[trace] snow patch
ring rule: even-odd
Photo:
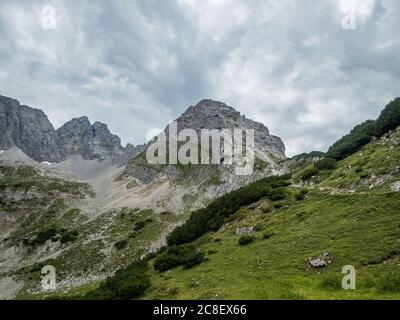
[[[0,154],[4,153],[6,151],[4,150],[0,150]]]
[[[42,163],[42,164],[50,166],[54,165],[54,163],[49,162],[45,161],[43,162]]]

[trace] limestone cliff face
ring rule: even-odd
[[[262,153],[268,153],[275,158],[280,159],[285,159],[285,146],[280,138],[272,135],[270,135],[268,128],[263,124],[247,118],[231,107],[222,102],[206,99],[208,100],[202,100],[194,106],[190,106],[181,116],[176,119],[178,126],[178,132],[186,128],[190,128],[199,132],[202,129],[231,129],[229,130],[238,129],[250,129],[254,130],[255,136],[255,151],[262,157]]]
[[[32,158],[38,161],[48,161],[53,162],[61,160],[64,156],[63,152],[59,147],[57,134],[55,130],[45,114],[42,110],[35,109],[22,105],[16,100],[0,96],[0,149],[8,149],[13,146],[17,146]]]
[[[254,145],[255,159],[255,164],[253,173],[243,176],[235,174],[235,165],[224,164],[222,159],[220,165],[190,165],[186,166],[178,165],[148,165],[144,152],[129,161],[124,172],[124,177],[135,178],[139,183],[149,184],[166,176],[174,186],[185,186],[175,192],[179,194],[185,194],[189,192],[193,195],[197,194],[201,198],[214,198],[251,182],[270,175],[282,174],[286,172],[287,168],[282,162],[286,159],[285,152],[285,147],[281,139],[270,134],[268,128],[264,125],[247,118],[231,107],[221,102],[210,100],[202,100],[197,104],[188,108],[183,114],[176,119],[178,133],[185,129],[194,129],[200,138],[201,129],[217,130],[226,129],[253,129],[255,137]],[[168,140],[170,127],[168,125],[164,131]],[[193,185],[196,190],[189,188]]]
[[[6,97],[0,96],[0,149],[4,150],[16,146],[33,159],[40,162],[46,161],[51,162],[58,162],[67,158],[71,155],[78,154],[87,159],[96,159],[103,160],[107,158],[111,159],[114,163],[122,165],[126,163],[132,157],[142,150],[143,146],[135,146],[128,144],[125,148],[121,144],[121,140],[117,135],[111,134],[106,124],[96,122],[92,125],[87,117],[76,118],[66,123],[56,131],[42,110],[34,109],[27,106],[20,105],[19,101]]]
[[[110,157],[114,163],[124,164],[130,157],[135,155],[140,148],[136,148],[130,144],[126,148],[122,147],[120,138],[117,135],[111,134],[106,124],[100,122],[96,122],[92,125],[87,117],[83,117],[73,119],[65,124],[57,130],[58,139],[61,148],[67,155],[79,154],[86,159],[98,159],[102,160]]]

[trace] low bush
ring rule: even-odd
[[[382,292],[399,293],[400,291],[400,274],[397,272],[384,272],[377,280],[376,286],[378,291]]]
[[[300,192],[296,194],[296,199],[297,201],[301,201],[305,199],[305,194]]]
[[[273,190],[269,195],[270,200],[275,201],[273,202],[277,201],[284,200],[286,197],[284,193],[281,189],[275,189],[277,190]]]
[[[337,168],[337,161],[334,159],[326,157],[316,162],[315,167],[319,170],[332,170]]]
[[[254,241],[254,237],[250,235],[244,235],[240,237],[238,242],[239,242],[240,245],[246,245],[252,243]]]
[[[121,240],[114,243],[114,245],[115,249],[118,250],[118,251],[126,248],[128,243],[127,240]]]
[[[56,241],[58,240],[57,235],[57,229],[54,227],[52,227],[41,231],[37,233],[36,237],[34,239],[32,244],[37,245],[41,245],[45,243],[45,242],[49,240]]]
[[[274,234],[274,233],[270,231],[266,231],[265,233],[264,231],[263,238],[263,239],[267,239],[271,238]]]
[[[276,209],[280,209],[285,205],[283,203],[279,202],[275,203],[274,203],[273,207]]]
[[[314,166],[312,166],[304,170],[301,176],[301,180],[306,181],[319,174],[319,170]]]
[[[333,158],[337,160],[341,160],[354,153],[361,149],[361,147],[365,145],[371,141],[376,134],[376,130],[375,121],[369,120],[353,128],[350,133],[344,136],[330,147],[327,153],[328,157]]]
[[[62,232],[60,242],[62,243],[66,243],[75,241],[78,236],[78,232],[76,231],[72,231],[64,230],[66,231]]]
[[[243,206],[254,203],[267,196],[272,197],[277,201],[285,198],[283,191],[279,189],[273,189],[271,185],[285,185],[288,183],[282,183],[278,181],[289,179],[290,175],[283,177],[269,177],[255,182],[226,194],[210,203],[206,208],[200,209],[192,213],[189,219],[182,225],[178,227],[166,238],[169,246],[177,245],[190,242],[210,231],[216,231],[222,226],[226,218],[232,215]]]
[[[157,270],[162,272],[181,265],[185,268],[190,268],[194,266],[202,263],[204,259],[204,252],[197,248],[191,244],[186,244],[182,245],[173,246],[169,247],[158,255],[154,262],[154,268]]]
[[[380,115],[376,121],[376,133],[379,137],[392,130],[396,129],[400,124],[400,98],[396,98],[396,99],[389,103],[382,111]]]
[[[119,270],[112,276],[108,278],[96,289],[88,293],[85,297],[86,299],[103,300],[125,300],[138,298],[143,295],[150,286],[150,278],[147,272],[147,261],[138,261],[131,264],[127,267]]]
[[[134,225],[133,229],[136,231],[142,230],[145,227],[146,223],[145,221],[138,221],[140,222],[136,222]]]
[[[377,120],[369,120],[353,128],[350,133],[344,136],[330,147],[327,153],[328,156],[337,160],[341,160],[361,149],[365,145],[371,141],[375,137],[380,137],[392,130],[396,129],[400,124],[400,98],[397,98],[385,106]]]

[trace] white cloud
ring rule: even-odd
[[[143,143],[149,129],[162,127],[190,105],[203,98],[219,99],[235,107],[248,117],[265,123],[273,134],[281,136],[286,144],[289,155],[314,149],[325,149],[353,126],[369,118],[376,117],[382,107],[399,93],[400,83],[400,41],[398,37],[400,4],[397,0],[335,0],[264,1],[225,0],[203,1],[183,0],[159,2],[146,1],[81,1],[77,3],[63,0],[39,1],[17,1],[0,3],[0,94],[13,97],[28,105],[43,109],[57,127],[72,117],[87,115],[90,119],[104,122],[126,142]],[[45,4],[53,5],[57,11],[57,29],[53,31],[42,29],[39,17],[41,9]],[[351,6],[356,7],[358,23],[356,30],[348,31],[341,29],[341,19]]]

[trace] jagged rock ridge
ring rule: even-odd
[[[186,128],[190,128],[199,131],[202,129],[233,129],[237,128],[246,129],[253,129],[255,133],[255,139],[256,151],[261,152],[261,151],[268,152],[273,156],[280,159],[285,159],[285,146],[280,138],[276,136],[270,135],[268,128],[264,124],[248,119],[233,108],[222,102],[216,101],[209,99],[201,100],[201,101],[194,106],[190,106],[181,116],[176,119],[178,126],[178,132]]]
[[[96,122],[92,125],[87,117],[73,119],[65,124],[56,131],[43,111],[22,105],[16,100],[0,95],[0,149],[8,149],[15,145],[33,159],[40,162],[46,161],[51,162],[59,162],[74,154],[78,154],[87,159],[97,159],[102,160],[109,157],[115,164],[124,164],[132,157],[142,150],[143,146],[134,146],[129,143],[126,147],[122,147],[120,138],[118,136],[111,134],[106,124],[100,122]]]
[[[57,133],[43,111],[38,109],[34,109],[27,106],[22,105],[16,100],[6,97],[0,96],[0,149],[7,149],[16,146],[23,150],[29,156],[38,161],[48,161],[53,162],[61,160],[64,156],[63,152],[59,147]]]

